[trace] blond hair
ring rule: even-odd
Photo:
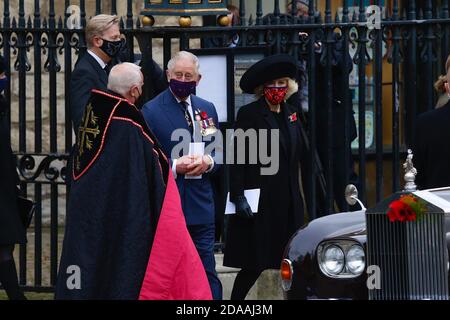
[[[91,18],[86,27],[85,30],[86,39],[88,48],[92,48],[94,46],[93,41],[95,36],[102,37],[104,32],[114,25],[119,24],[119,17],[115,15],[100,14],[95,16]]]
[[[435,81],[434,87],[437,92],[441,94],[446,92],[445,83],[447,83],[447,76],[445,75],[441,75],[436,82]]]
[[[288,88],[285,99],[286,100],[296,92],[298,91],[298,85],[296,81],[291,78],[289,78],[288,81]],[[261,85],[257,87],[256,87],[254,91],[255,97],[256,99],[260,99],[264,94],[264,89],[265,85]]]
[[[446,62],[445,66],[446,74],[444,75],[439,76],[438,80],[435,82],[434,87],[435,89],[438,93],[438,100],[435,108],[439,108],[445,105],[449,102],[449,95],[447,94],[446,83],[448,83],[450,79],[450,75],[449,71],[450,67],[450,55],[449,55]]]
[[[446,73],[448,73],[450,68],[450,55],[449,55],[446,62],[445,67]]]

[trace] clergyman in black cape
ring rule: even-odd
[[[76,147],[71,160],[71,182],[64,240],[56,290],[56,299],[132,299],[211,299],[211,293],[203,266],[187,230],[178,193],[167,159],[140,112],[134,104],[142,93],[143,77],[139,67],[129,62],[114,66],[110,73],[108,83],[109,92],[93,90],[78,131]]]

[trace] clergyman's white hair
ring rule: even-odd
[[[196,74],[199,74],[199,70],[200,66],[198,57],[191,53],[186,51],[179,51],[172,57],[168,63],[167,68],[170,72],[172,72],[176,62],[181,59],[191,59],[194,65]]]
[[[109,75],[108,82],[108,89],[121,95],[125,97],[133,86],[142,86],[142,78],[141,67],[129,62],[125,62],[114,66],[111,70]]]

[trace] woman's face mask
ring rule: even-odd
[[[285,99],[287,92],[288,88],[287,86],[279,87],[274,87],[270,86],[272,87],[265,87],[264,90],[264,95],[267,100],[270,104],[275,106],[281,104]]]

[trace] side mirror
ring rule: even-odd
[[[348,204],[352,206],[356,204],[357,202],[360,205],[362,210],[366,210],[366,208],[363,204],[358,198],[358,192],[357,187],[351,184],[347,186],[345,190],[345,198]]]

